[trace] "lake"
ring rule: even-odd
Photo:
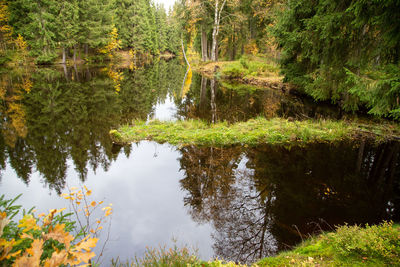
[[[375,144],[373,140],[363,139],[332,144],[322,143],[287,146],[260,145],[256,147],[178,147],[146,141],[122,147],[112,143],[108,132],[123,124],[132,124],[137,120],[182,120],[199,118],[211,123],[224,120],[230,123],[247,120],[258,116],[287,118],[294,120],[330,118],[337,119],[352,117],[327,103],[317,104],[310,99],[271,89],[265,89],[219,82],[189,71],[177,60],[159,62],[133,70],[110,67],[61,67],[28,69],[0,70],[1,124],[0,149],[0,193],[10,199],[22,193],[19,203],[28,209],[34,205],[40,213],[53,208],[68,207],[68,202],[60,196],[69,187],[85,185],[93,191],[92,199],[114,204],[109,238],[101,261],[106,267],[112,258],[129,259],[142,256],[147,247],[172,246],[188,246],[205,260],[217,257],[239,262],[253,262],[257,259],[291,248],[309,236],[345,223],[353,224],[378,223],[384,220],[400,221],[400,142]],[[106,230],[100,238],[106,239]],[[100,255],[101,246],[95,250]]]

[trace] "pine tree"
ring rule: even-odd
[[[132,19],[135,15],[135,0],[116,0],[116,5],[115,10],[116,14],[115,25],[117,28],[119,33],[119,37],[122,43],[121,44],[122,48],[128,48],[132,46],[133,42],[133,36],[134,20]]]
[[[65,63],[66,57],[66,50],[73,47],[78,43],[79,23],[79,8],[77,0],[62,0],[58,2],[60,6],[59,13],[56,20],[57,28],[60,29],[57,33],[57,40],[60,45],[62,49],[62,62]]]
[[[25,25],[21,26],[20,30],[27,41],[31,49],[31,53],[35,56],[37,56],[37,63],[47,63],[53,60],[56,56],[54,49],[57,44],[56,32],[58,31],[56,20],[57,15],[59,12],[59,6],[55,0],[20,0],[24,10],[29,10],[29,14],[25,14],[29,19]]]
[[[163,52],[167,50],[167,26],[168,28],[167,21],[167,15],[165,9],[163,5],[157,5],[156,7],[156,11],[155,15],[156,23],[157,34],[158,42],[158,48],[160,52]]]
[[[279,19],[274,31],[279,45],[282,49],[282,70],[287,80],[297,85],[317,100],[330,100],[335,103],[340,103],[345,110],[353,111],[358,110],[360,106],[366,106],[372,114],[383,116],[391,116],[400,120],[400,30],[400,5],[399,1],[391,0],[382,2],[377,0],[369,1],[358,0],[354,1],[330,1],[326,0],[312,1],[301,0],[289,1],[284,11],[279,15]]]
[[[112,30],[113,26],[114,8],[115,4],[113,0],[87,0],[79,2],[79,14],[80,26],[79,35],[78,39],[80,44],[84,45],[86,53],[87,54],[89,48],[96,48],[104,47],[108,43],[109,39],[109,34]]]

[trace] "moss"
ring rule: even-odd
[[[152,140],[161,143],[167,142],[173,145],[227,146],[234,145],[247,145],[254,146],[262,143],[283,145],[290,144],[316,142],[332,142],[355,138],[358,135],[371,135],[380,136],[379,141],[385,140],[394,134],[400,133],[400,127],[397,125],[391,125],[387,126],[378,124],[370,125],[367,130],[361,125],[355,122],[334,121],[326,120],[315,121],[311,120],[305,121],[290,121],[280,118],[276,118],[269,120],[262,118],[256,118],[245,122],[241,122],[229,125],[225,122],[210,125],[200,120],[193,120],[169,122],[153,121],[147,123],[143,121],[137,121],[134,126],[124,126],[117,130],[110,131],[112,137],[115,142],[120,143],[136,142],[144,140]]]

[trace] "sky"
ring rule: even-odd
[[[166,10],[168,11],[171,6],[171,9],[173,5],[175,1],[176,0],[155,0],[156,3],[163,3]]]

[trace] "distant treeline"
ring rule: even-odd
[[[162,5],[157,5],[151,0],[7,0],[1,0],[0,17],[0,40],[2,48],[3,57],[8,56],[4,51],[13,46],[15,42],[10,42],[10,38],[15,40],[20,36],[26,41],[30,56],[34,57],[37,63],[47,63],[52,62],[64,52],[71,58],[86,58],[90,55],[96,55],[100,49],[106,46],[110,41],[112,32],[116,28],[122,49],[133,49],[136,53],[156,55],[166,51],[177,53],[180,46],[180,33],[174,21],[167,13]]]

